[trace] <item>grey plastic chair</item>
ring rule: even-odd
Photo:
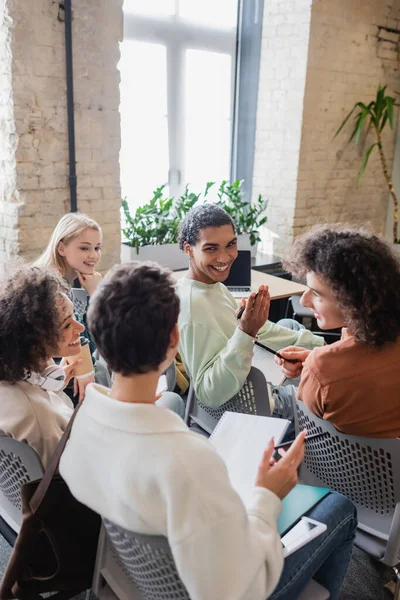
[[[305,457],[300,469],[300,480],[309,485],[326,486],[347,496],[356,506],[358,514],[358,529],[355,542],[357,546],[386,565],[398,568],[400,560],[400,439],[367,438],[342,434],[329,422],[319,418],[309,411],[301,401],[296,401],[295,422],[296,434],[306,427],[309,434],[326,432],[324,436],[306,443]],[[398,575],[395,598],[400,589],[400,579]]]
[[[103,526],[101,530],[92,589],[93,595],[99,600],[190,600],[187,590],[181,581],[177,572],[168,541],[165,537],[144,535],[130,532],[103,518]],[[325,600],[329,599],[329,593],[314,581],[311,581],[297,600]]]
[[[169,367],[168,367],[164,373],[166,377],[167,383],[167,390],[170,391],[174,391],[176,384],[176,365],[174,360]]]
[[[82,318],[86,314],[88,305],[88,294],[84,288],[71,288],[72,297],[73,299],[74,311]]]
[[[29,481],[41,478],[44,471],[40,460],[37,454],[27,443],[18,441],[8,436],[0,435],[0,517],[2,521],[0,524],[0,531],[7,541],[12,545],[20,528],[22,521],[22,511],[20,491],[21,485]]]
[[[211,408],[201,403],[197,400],[192,381],[189,389],[186,407],[185,421],[188,425],[191,419],[211,435],[211,433],[226,410],[227,411],[266,416],[271,416],[267,384],[264,374],[257,367],[252,367],[243,388],[232,398],[218,408]]]

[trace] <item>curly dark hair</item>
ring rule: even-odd
[[[316,273],[332,290],[345,317],[345,325],[350,328],[358,342],[380,347],[389,342],[394,342],[400,334],[400,266],[399,257],[384,240],[367,230],[338,225],[315,226],[311,231],[297,238],[283,261],[284,268],[302,279],[310,271]]]
[[[57,307],[57,294],[61,291],[66,293],[67,287],[59,275],[48,270],[37,267],[29,267],[24,265],[18,267],[8,279],[2,282],[0,297],[0,380],[8,381],[14,383],[22,379],[33,372],[41,372],[44,363],[49,359],[49,348],[56,347],[60,337],[60,319]]]
[[[180,225],[179,232],[179,247],[183,251],[185,242],[192,246],[196,245],[200,238],[200,230],[210,227],[220,227],[226,225],[231,225],[234,233],[236,231],[234,222],[229,214],[222,208],[214,204],[203,204],[192,208],[183,219]]]
[[[92,296],[88,313],[89,329],[101,354],[112,370],[125,376],[144,373],[157,370],[166,357],[172,329],[177,322],[179,311],[179,299],[175,292],[175,287],[168,270],[150,262],[132,262],[116,266],[111,269]]]

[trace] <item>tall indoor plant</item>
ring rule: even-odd
[[[394,108],[400,106],[392,96],[386,95],[386,90],[387,86],[382,87],[379,85],[377,91],[375,100],[371,101],[368,105],[360,101],[356,103],[344,120],[337,131],[335,137],[339,134],[356,109],[359,109],[355,116],[355,125],[350,140],[351,142],[354,138],[356,145],[359,141],[362,130],[368,132],[372,129],[377,140],[365,151],[359,175],[359,184],[360,184],[367,166],[370,156],[375,147],[378,148],[383,174],[393,201],[393,243],[400,243],[397,232],[398,228],[399,212],[398,198],[394,189],[391,176],[388,170],[387,162],[382,142],[382,133],[387,123],[393,131],[394,125]]]

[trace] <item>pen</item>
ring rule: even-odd
[[[280,353],[272,349],[267,346],[256,340],[254,341],[255,345],[256,345],[271,353],[275,355],[279,358],[289,363],[293,363],[294,364],[299,362],[301,362],[295,359],[287,359],[283,357]]]
[[[321,432],[315,434],[307,435],[303,440],[307,441],[315,439],[322,437],[328,434],[328,432]],[[283,448],[292,444],[296,440],[292,440],[290,441],[284,442],[279,444],[274,447],[274,451],[278,449]]]
[[[275,355],[282,360],[287,361],[285,362],[296,364],[294,363],[301,362],[295,359],[286,359],[278,352],[272,349],[257,341],[255,341],[255,344],[267,351]],[[243,314],[246,304],[239,309],[239,310],[237,314],[237,319],[239,320]],[[254,299],[257,297],[258,293],[257,293],[254,298]]]
[[[243,314],[243,313],[245,309],[246,305],[242,306],[239,310],[237,314],[237,319],[239,320]],[[254,297],[254,301],[255,300],[258,294],[258,291]]]

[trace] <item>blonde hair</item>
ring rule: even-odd
[[[78,213],[68,213],[62,217],[56,226],[51,236],[46,248],[39,258],[35,261],[34,266],[45,268],[55,269],[64,276],[66,269],[66,265],[64,257],[59,254],[58,247],[60,242],[67,244],[80,235],[86,229],[94,229],[102,233],[101,228],[97,222],[85,214],[77,212]]]

